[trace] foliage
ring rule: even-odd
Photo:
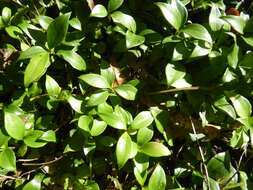
[[[0,53],[0,183],[0,189],[38,190],[43,189],[130,189],[134,190],[193,189],[234,189],[249,190],[253,188],[252,158],[253,124],[252,112],[253,36],[253,3],[245,0],[198,0],[170,0],[166,1],[118,0],[99,1],[87,0],[1,0],[0,5]]]

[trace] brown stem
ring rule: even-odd
[[[54,163],[63,158],[63,156],[61,156],[51,161],[40,163],[24,163],[21,165],[28,166],[38,166],[49,165]]]

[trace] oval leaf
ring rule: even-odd
[[[186,71],[184,67],[182,65],[178,64],[174,64],[168,63],[165,70],[166,74],[167,83],[169,87],[178,80],[182,78],[186,75]]]
[[[17,140],[22,140],[24,136],[25,132],[25,127],[24,123],[21,118],[14,114],[13,113],[5,112],[4,115],[5,128],[8,134],[13,138]]]
[[[234,110],[233,106],[231,106],[224,96],[224,97],[217,98],[214,103],[215,106],[220,109],[226,113],[231,117],[234,119],[236,119],[236,114]]]
[[[93,118],[90,116],[85,115],[81,116],[78,120],[78,127],[84,130],[85,131],[90,132],[93,122]]]
[[[7,7],[4,7],[2,11],[2,19],[6,25],[7,24],[8,24],[11,18],[11,9]]]
[[[43,53],[44,53],[47,51],[42,48],[43,47],[37,46],[32,46],[32,47],[24,51],[22,51],[18,59],[19,60],[21,60],[31,58],[36,55]]]
[[[102,91],[97,91],[91,94],[87,103],[88,106],[93,106],[98,105],[105,102],[107,99],[109,95],[109,92],[108,91],[104,91],[100,90]]]
[[[43,76],[46,71],[46,70],[50,63],[49,60],[49,54],[47,53],[43,53],[33,57],[30,61],[28,65],[25,70],[24,77],[24,86],[27,87],[32,83],[32,82],[37,81]]]
[[[124,84],[113,88],[116,92],[118,94],[122,97],[126,99],[127,100],[135,100],[136,92],[137,94],[137,89],[133,86],[129,84]]]
[[[153,189],[160,190],[164,190],[166,186],[166,176],[164,171],[162,167],[158,164],[152,174],[149,181],[148,188],[150,190],[155,190]]]
[[[90,15],[91,17],[95,17],[102,18],[107,16],[107,12],[106,8],[102,5],[99,4],[95,6],[92,10],[92,11]]]
[[[119,169],[121,169],[125,164],[129,158],[131,153],[131,149],[132,143],[131,138],[128,134],[127,132],[126,132],[122,134],[117,143],[116,148],[116,156]]]
[[[91,86],[99,88],[109,88],[111,87],[107,81],[103,76],[96,74],[86,74],[82,75],[78,78],[82,80]]]
[[[153,135],[154,132],[152,127],[145,127],[140,129],[139,128],[137,135],[137,141],[138,145],[142,145],[147,143],[152,139]]]
[[[47,30],[49,26],[49,25],[55,20],[50,17],[41,15],[42,16],[37,16],[36,18],[39,23],[43,29]]]
[[[236,111],[238,115],[242,118],[250,117],[252,112],[252,107],[249,101],[244,97],[238,94],[234,94],[236,95],[229,95],[230,100],[231,100]]]
[[[46,75],[46,80],[45,84],[46,88],[48,94],[53,95],[59,95],[61,91],[61,89],[57,82],[51,77],[48,75]]]
[[[14,154],[13,150],[9,149],[6,149],[2,152],[0,152],[0,167],[1,167],[7,170],[8,171],[16,171],[16,161],[15,152]]]
[[[136,32],[136,23],[133,17],[129,15],[123,13],[119,11],[117,11],[113,13],[112,12],[111,16],[113,20],[113,22],[118,23],[122,25],[130,30],[134,33]]]
[[[108,11],[111,12],[117,9],[123,4],[124,0],[109,0],[108,7]]]
[[[243,34],[243,31],[246,25],[246,24],[245,20],[241,17],[240,16],[228,15],[230,16],[226,16],[220,17],[224,20],[230,24],[233,28],[235,30],[241,34]]]
[[[151,111],[143,111],[141,112],[136,116],[131,124],[131,129],[136,130],[140,129],[141,128],[149,126],[153,121],[153,117],[151,113],[149,112]]]
[[[188,24],[190,25],[186,25],[185,27],[181,29],[181,32],[184,32],[193,37],[197,39],[203,40],[211,43],[212,41],[211,35],[209,33],[205,27],[199,24]]]
[[[126,124],[124,120],[120,117],[114,113],[110,113],[106,112],[108,113],[100,113],[98,114],[100,118],[106,122],[106,123],[112,127],[116,128],[117,129],[126,129]]]
[[[155,142],[149,142],[145,144],[139,148],[141,152],[142,152],[148,155],[149,156],[154,157],[169,156],[171,153],[168,148],[161,143]]]
[[[85,71],[86,69],[86,64],[82,57],[80,55],[73,51],[65,50],[61,50],[57,52],[57,55],[61,57],[66,61],[74,68],[80,71]]]
[[[37,130],[33,130],[35,131],[32,131],[27,134],[26,135],[24,138],[24,143],[28,146],[34,148],[39,148],[44,146],[48,143],[47,142],[41,141],[40,137],[43,135],[43,131]]]
[[[67,34],[67,32],[69,24],[69,20],[71,13],[67,13],[57,17],[53,22],[52,21],[48,27],[47,34],[47,40],[49,48],[51,49],[55,47],[59,44],[64,41]]]
[[[135,34],[129,31],[127,31],[126,36],[126,47],[129,49],[133,47],[139,46],[140,45],[144,43],[145,39],[145,37],[138,35]]]
[[[96,119],[93,121],[92,129],[91,127],[90,134],[93,136],[98,136],[104,132],[107,126],[107,125],[104,121],[100,121]]]

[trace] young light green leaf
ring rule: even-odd
[[[48,75],[46,75],[46,80],[45,84],[47,93],[51,95],[59,95],[61,91],[61,89],[57,82],[51,77]]]
[[[40,46],[32,46],[32,47],[24,51],[22,51],[18,59],[18,60],[22,60],[26,59],[31,58],[36,55],[43,53],[44,53],[47,51]]]
[[[56,136],[54,131],[53,130],[49,130],[45,132],[44,132],[40,138],[38,139],[41,140],[49,142],[56,142]]]
[[[39,23],[44,30],[47,30],[49,26],[49,25],[55,20],[50,17],[42,15],[38,16],[36,18]]]
[[[248,99],[247,99],[239,94],[228,94],[229,97],[232,102],[235,109],[237,113],[241,118],[250,117],[252,112],[252,107]]]
[[[161,143],[155,142],[149,142],[140,147],[139,148],[140,151],[148,155],[149,156],[154,157],[169,156],[171,153],[168,148]]]
[[[127,28],[134,33],[136,32],[136,23],[133,17],[129,15],[123,13],[119,11],[118,11],[111,13],[111,16],[113,20],[113,22],[118,23],[122,25]]]
[[[222,16],[221,18],[230,24],[233,28],[235,30],[241,34],[245,33],[243,31],[246,25],[246,23],[243,17],[239,16],[230,15],[228,16]]]
[[[115,90],[118,95],[119,93],[119,95],[127,100],[135,100],[136,92],[137,94],[137,89],[133,86],[129,84],[124,84],[113,88],[113,90]]]
[[[108,63],[104,62],[103,61],[100,65],[100,70],[101,76],[102,76],[107,80],[111,87],[113,85],[115,78],[115,74],[113,69]]]
[[[40,175],[36,175],[33,179],[24,186],[22,190],[40,190],[41,188],[41,182],[42,180]]]
[[[83,102],[84,104],[83,100],[79,99],[81,98],[72,97],[74,96],[69,96],[68,99],[68,101],[70,105],[72,108],[73,109],[78,113],[83,113],[82,109],[83,107]]]
[[[25,132],[25,127],[24,123],[20,117],[12,113],[6,112],[4,114],[4,122],[5,128],[8,134],[13,138],[17,140],[22,140],[24,136]]]
[[[135,166],[134,170],[134,174],[136,179],[141,186],[143,186],[144,185],[147,178],[147,171],[140,172]]]
[[[54,21],[49,24],[47,32],[47,37],[48,47],[51,49],[55,47],[65,40],[66,37],[69,24],[69,20],[71,13],[67,13],[62,15],[61,15],[57,17]]]
[[[108,11],[111,12],[117,9],[123,4],[124,0],[109,0],[108,7]]]
[[[23,32],[19,27],[15,26],[9,26],[5,28],[5,30],[9,36],[13,38],[18,40],[22,40],[23,35],[24,36]]]
[[[133,33],[128,30],[126,34],[126,47],[129,49],[133,47],[139,46],[140,45],[144,43],[145,39],[145,37],[138,35],[137,35]]]
[[[59,50],[57,53],[58,56],[62,58],[66,61],[74,68],[80,71],[85,71],[86,69],[86,63],[80,55],[73,51],[69,50]]]
[[[120,169],[125,165],[125,164],[129,158],[131,153],[131,149],[132,143],[131,138],[128,134],[127,132],[126,132],[122,134],[117,143],[116,148],[116,156],[119,170]]]
[[[10,149],[6,149],[1,152],[0,153],[0,167],[1,167],[7,170],[7,171],[11,171],[15,172],[16,170],[16,157],[14,151]]]
[[[7,24],[8,24],[11,18],[11,9],[7,7],[4,7],[2,11],[2,19],[6,25]]]
[[[107,81],[103,76],[96,74],[90,73],[92,74],[85,74],[80,76],[79,79],[83,80],[85,82],[91,86],[98,88],[109,88],[111,87]]]
[[[232,68],[236,69],[238,63],[239,57],[238,59],[239,55],[239,47],[236,42],[235,42],[233,46],[232,46],[230,51],[227,57],[228,63]]]
[[[164,171],[162,167],[158,164],[152,174],[149,181],[148,188],[150,190],[165,190],[166,184],[166,176]]]
[[[104,132],[107,126],[106,122],[95,119],[94,119],[92,127],[90,131],[90,134],[93,136],[98,136]]]
[[[74,18],[72,18],[69,22],[70,25],[74,28],[81,31],[82,30],[82,26],[80,20],[76,17]]]
[[[186,22],[188,17],[188,13],[185,7],[181,2],[182,1],[176,0],[171,0],[171,3],[167,3],[159,2],[155,4],[162,10],[163,15],[168,22],[177,30],[179,30]]]
[[[125,130],[126,128],[126,124],[124,120],[120,117],[114,113],[110,113],[106,112],[108,113],[100,113],[98,114],[100,118],[106,122],[106,123],[112,127],[116,128],[117,129],[121,129]]]
[[[167,82],[168,86],[170,86],[178,80],[182,78],[186,75],[186,71],[184,67],[185,66],[183,66],[179,64],[174,64],[168,63],[165,69]]]
[[[234,110],[233,105],[232,107],[226,99],[224,95],[223,97],[218,98],[214,101],[214,105],[219,109],[223,111],[228,114],[231,118],[236,119],[236,114]]]
[[[211,43],[212,41],[211,35],[209,33],[205,27],[199,24],[189,24],[187,25],[180,30],[181,32],[185,32],[186,33],[194,38],[201,40],[203,40]]]
[[[90,116],[84,115],[80,117],[79,116],[78,122],[78,126],[79,128],[84,130],[85,131],[90,132],[91,129],[93,124],[93,118]]]
[[[102,18],[106,17],[108,13],[107,12],[106,8],[102,5],[101,4],[97,4],[92,10],[92,11],[90,15],[92,17]]]
[[[137,130],[144,127],[148,127],[153,121],[154,120],[152,115],[150,111],[143,111],[141,112],[136,116],[131,124],[130,129],[133,130]]]
[[[24,77],[24,86],[27,87],[29,86],[32,82],[37,81],[43,76],[47,69],[47,68],[50,64],[49,58],[49,54],[47,53],[44,53],[37,55],[32,58],[27,66],[25,70]]]
[[[96,91],[90,95],[89,100],[88,98],[87,106],[93,106],[98,105],[105,102],[107,99],[109,95],[109,92],[107,91],[99,90],[97,91]]]
[[[48,143],[46,142],[41,140],[40,138],[43,134],[45,132],[38,130],[35,130],[31,131],[25,135],[24,139],[24,143],[28,146],[34,148],[39,148],[44,146]]]
[[[147,127],[144,127],[138,130],[137,137],[137,141],[138,145],[142,145],[147,143],[152,139],[154,131],[153,132],[153,127],[151,126]]]
[[[216,4],[212,4],[211,13],[210,11],[209,20],[209,25],[212,30],[213,31],[215,32],[221,30],[222,27],[224,23],[222,19],[219,18],[221,15],[220,11]]]

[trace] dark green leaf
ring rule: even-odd
[[[237,43],[233,43],[235,44],[232,46],[230,51],[227,57],[228,63],[232,68],[236,69],[238,63],[239,57],[238,59],[239,53],[239,45],[238,47]]]

